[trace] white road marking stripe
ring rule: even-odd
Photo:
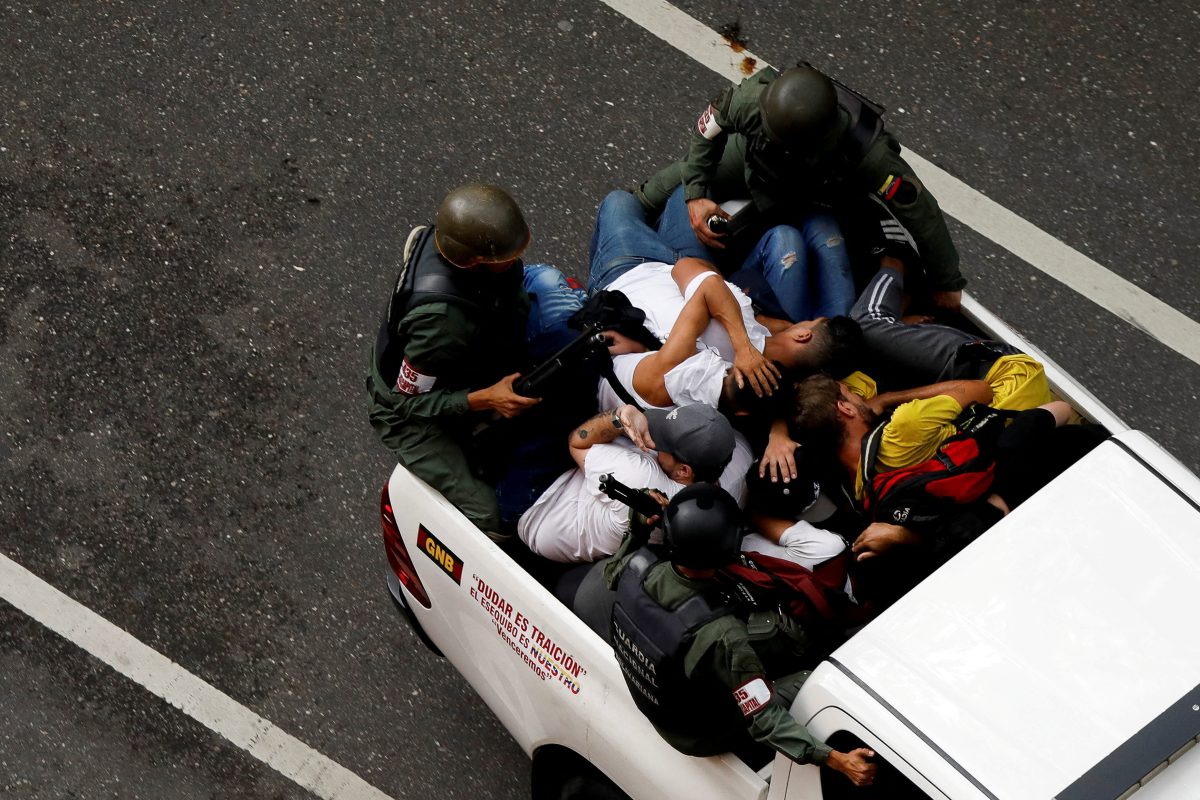
[[[180,710],[305,789],[326,800],[388,800],[392,799],[352,772],[274,725],[47,583],[8,558],[0,554],[0,598]]]
[[[1200,323],[1170,306],[1002,206],[905,147],[904,156],[947,213],[1027,263],[1194,362],[1200,364]],[[664,0],[601,0],[605,4],[729,81],[738,82],[746,76],[742,69],[745,58],[755,59],[757,69],[769,64],[748,50],[736,54],[720,35]]]

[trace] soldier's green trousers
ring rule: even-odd
[[[390,393],[376,370],[371,369],[367,382],[370,422],[381,440],[397,457],[401,464],[442,494],[474,524],[487,533],[500,531],[499,509],[494,487],[475,476],[460,438],[438,423],[409,420],[403,424],[398,424],[389,399]],[[470,424],[470,418],[462,418],[462,424]]]

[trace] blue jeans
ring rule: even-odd
[[[592,292],[606,288],[618,277],[634,267],[646,262],[660,262],[672,264],[684,256],[711,259],[705,249],[696,241],[676,250],[664,242],[659,233],[646,223],[643,207],[636,197],[628,192],[618,190],[610,193],[602,202],[598,210],[589,254],[590,264],[588,291]]]
[[[495,486],[502,532],[512,532],[521,516],[557,477],[573,465],[565,443],[571,429],[595,413],[597,373],[592,365],[574,367],[571,374],[559,382],[564,388],[508,423],[503,447],[507,448],[507,457],[498,471]],[[572,288],[558,269],[545,263],[524,266],[523,284],[531,302],[526,334],[527,360],[531,365],[547,359],[575,338],[579,332],[568,327],[567,319],[584,304],[584,290]]]
[[[556,268],[547,264],[530,264],[524,266],[523,287],[530,297],[531,305],[527,324],[526,339],[531,360],[539,361],[547,357],[567,343],[577,332],[567,327],[567,321],[585,302],[586,294],[583,290],[571,287],[562,273]]]
[[[836,220],[828,213],[805,216],[800,229],[790,225],[778,225],[767,230],[736,271],[729,275],[729,280],[740,287],[770,315],[780,314],[794,322],[847,314],[856,300],[848,250]],[[667,248],[715,262],[719,255],[704,247],[694,234],[681,187],[672,194],[660,219],[658,232]]]

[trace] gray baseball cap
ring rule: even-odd
[[[694,468],[722,468],[730,461],[734,447],[734,432],[728,420],[713,407],[703,404],[692,404],[677,407],[671,410],[649,409],[645,410],[650,434],[658,451],[668,453]]]

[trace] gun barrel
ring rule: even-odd
[[[654,498],[642,492],[634,490],[613,477],[610,472],[599,477],[599,488],[601,492],[613,499],[623,503],[646,517],[651,517],[662,513],[662,507]]]
[[[610,338],[590,326],[560,350],[539,364],[532,370],[515,381],[513,388],[515,393],[528,397],[537,397],[541,388],[572,363],[582,361],[592,354],[608,347],[611,343]]]

